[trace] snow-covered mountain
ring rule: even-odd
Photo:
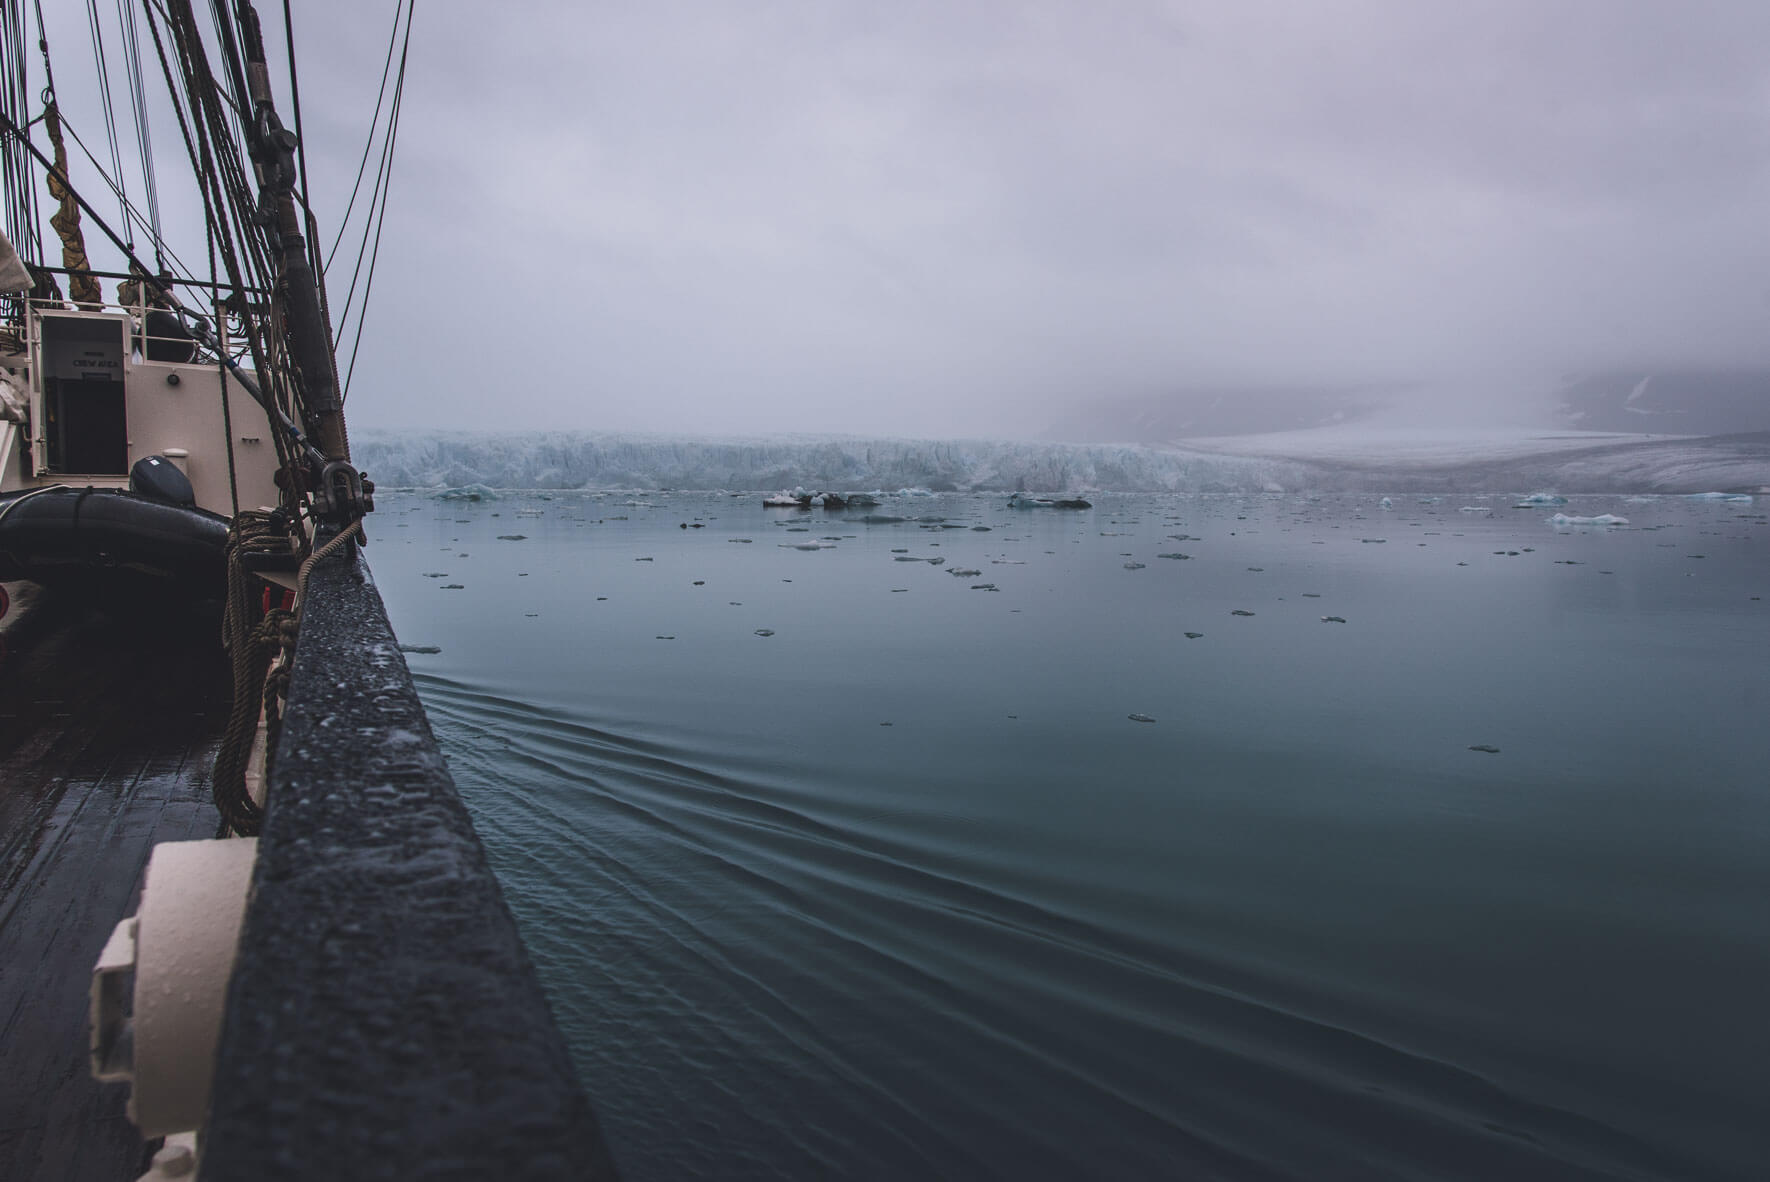
[[[850,491],[918,487],[937,491],[1148,492],[1364,491],[1368,490],[1630,492],[1760,491],[1770,487],[1770,434],[1686,438],[1537,430],[1432,432],[1344,428],[1192,441],[1184,448],[973,440],[945,441],[853,438],[701,439],[562,432],[506,434],[360,432],[354,443],[355,462],[385,487],[616,488],[770,490],[793,486]]]
[[[1742,368],[1730,370],[1671,369],[1655,371],[1613,371],[1571,379],[1560,393],[1558,411],[1562,423],[1584,430],[1644,433],[1711,434],[1770,431],[1770,370]]]

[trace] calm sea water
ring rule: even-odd
[[[627,1178],[1762,1179],[1770,1149],[1770,533],[1763,504],[1577,497],[1562,513],[1626,515],[1627,528],[1559,528],[1505,496],[1456,498],[1102,497],[1090,512],[1008,510],[999,497],[898,498],[848,514],[764,509],[754,494],[508,494],[483,504],[386,495],[368,554],[403,643],[441,647],[408,659]],[[865,512],[921,519],[865,524]]]

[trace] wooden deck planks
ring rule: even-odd
[[[134,1178],[143,1164],[144,1144],[123,1114],[126,1088],[99,1085],[86,1074],[87,989],[92,963],[117,921],[134,910],[140,878],[153,842],[213,836],[218,817],[209,799],[209,763],[226,713],[227,677],[213,627],[168,627],[166,620],[116,619],[46,600],[8,632],[7,654],[0,668],[0,1179],[116,1180]]]

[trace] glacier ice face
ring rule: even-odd
[[[1770,444],[1752,437],[1625,439],[1588,433],[1482,435],[1426,440],[1336,435],[1333,431],[1198,442],[1170,448],[978,440],[950,441],[832,437],[714,440],[571,432],[505,433],[358,431],[354,443],[354,461],[384,487],[439,489],[590,489],[777,490],[787,488],[900,490],[899,497],[979,490],[1065,496],[1089,492],[1254,493],[1268,491],[1463,493],[1554,487],[1564,493],[1697,493],[1707,489],[1770,487]]]
[[[1270,483],[1307,487],[1309,466],[1274,460],[1125,446],[966,440],[957,441],[795,437],[761,440],[707,440],[564,432],[474,435],[470,433],[358,431],[353,438],[354,462],[386,488],[449,488],[477,485],[509,489],[579,489],[874,490],[873,496],[921,497],[946,492],[999,491],[1059,495],[1101,490],[1132,492],[1253,492]]]

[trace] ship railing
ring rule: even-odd
[[[294,663],[216,1056],[199,1175],[216,1179],[453,1177],[614,1178],[615,1168],[536,973],[438,747],[362,554],[352,545],[314,565],[305,593]]]
[[[132,302],[86,302],[19,295],[8,299],[10,305],[0,324],[0,351],[35,354],[41,340],[41,314],[84,313],[130,317],[130,352],[135,360],[187,363],[197,356],[196,342],[182,327],[177,315],[150,303],[143,295]],[[226,316],[213,317],[221,347],[232,352],[226,332]],[[164,318],[149,313],[165,312]]]

